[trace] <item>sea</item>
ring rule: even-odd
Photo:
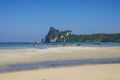
[[[28,42],[0,42],[0,49],[21,49],[32,48],[45,49],[51,47],[55,47],[70,46],[78,46],[82,47],[80,46],[85,47],[120,47],[120,42],[105,42],[99,43],[85,42],[74,42],[60,43],[61,42],[53,43],[46,43],[48,42],[44,43],[38,44],[33,45],[35,44]]]

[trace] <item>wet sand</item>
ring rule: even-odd
[[[54,68],[46,69],[42,69],[27,71],[14,72],[8,73],[4,73],[0,74],[0,80],[120,80],[120,64],[100,64],[98,65],[92,65],[76,66],[68,67]]]

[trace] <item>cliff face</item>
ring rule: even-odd
[[[66,37],[70,35],[71,35],[72,30],[71,32],[71,30],[61,31],[61,32],[53,27],[51,27],[48,33],[45,38],[45,42],[65,42],[66,41]]]

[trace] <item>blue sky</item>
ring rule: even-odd
[[[32,41],[37,41],[41,39],[42,38],[44,38],[48,31],[51,26],[61,30],[69,29],[73,31],[73,33],[78,34],[84,34],[103,33],[120,33],[120,0],[0,0],[0,42],[9,42]]]

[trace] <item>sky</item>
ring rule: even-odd
[[[71,31],[75,34],[85,34],[104,33],[120,33],[120,0],[0,0],[0,42],[25,42],[38,41],[45,37],[50,27],[54,27],[62,31],[63,30],[73,30]]]

